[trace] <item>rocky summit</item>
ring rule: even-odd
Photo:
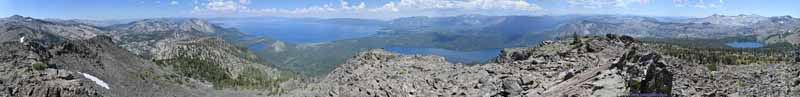
[[[494,63],[471,65],[449,63],[441,56],[401,55],[379,49],[375,49],[363,52],[356,56],[332,72],[318,84],[313,84],[298,90],[291,91],[288,95],[295,96],[313,95],[320,96],[451,96],[516,96],[539,97],[559,97],[563,96],[578,97],[597,96],[601,97],[618,96],[758,96],[766,95],[777,96],[800,96],[797,65],[790,63],[763,65],[719,66],[717,70],[710,70],[707,66],[684,61],[675,57],[665,55],[650,48],[649,44],[627,39],[612,37],[586,37],[581,40],[563,41],[539,45],[534,47],[504,49]]]

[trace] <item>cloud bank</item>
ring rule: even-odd
[[[297,17],[347,18],[393,19],[391,18],[414,16],[447,16],[469,14],[498,15],[527,15],[570,14],[634,13],[641,12],[637,8],[644,6],[650,6],[652,2],[669,2],[671,1],[643,0],[542,0],[536,3],[549,2],[563,3],[565,7],[544,8],[528,0],[405,0],[393,1],[381,4],[369,5],[363,2],[349,2],[344,0],[334,3],[294,8],[251,8],[251,0],[207,0],[206,2],[198,3],[194,3],[194,7],[191,12],[195,14],[215,16],[272,16]],[[670,6],[679,7],[684,7],[705,9],[710,8],[719,8],[724,4],[724,0],[672,0]]]
[[[686,7],[703,8],[717,8],[722,7],[723,3],[724,5],[724,0],[673,0],[673,4],[674,3],[676,7]]]
[[[646,4],[650,2],[650,0],[566,0],[567,3],[574,7],[593,8],[608,8],[612,7],[621,8],[626,8],[628,5],[633,4]]]
[[[339,17],[386,17],[390,18],[394,17],[415,16],[437,16],[459,14],[470,14],[509,15],[526,15],[533,14],[537,11],[542,9],[540,6],[523,0],[405,0],[395,1],[373,7],[369,7],[363,2],[353,2],[341,1],[337,4],[327,4],[316,6],[312,6],[301,8],[268,8],[260,9],[247,7],[251,2],[247,0],[209,0],[208,2],[195,6],[193,12],[198,13],[235,14],[263,15],[280,16],[297,16],[295,15],[312,16]]]
[[[177,1],[172,0],[174,1],[170,1],[170,5],[178,5],[180,3]]]

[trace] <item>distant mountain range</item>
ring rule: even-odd
[[[619,34],[629,35],[637,37],[666,38],[692,38],[715,39],[734,37],[754,37],[758,41],[769,43],[784,43],[799,44],[798,39],[800,39],[800,19],[787,16],[766,17],[755,15],[744,15],[732,16],[714,15],[703,18],[693,18],[669,21],[659,21],[655,19],[647,17],[610,17],[606,18],[582,20],[566,24],[554,31],[562,36],[566,36],[575,32],[586,35]]]

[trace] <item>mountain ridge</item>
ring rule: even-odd
[[[2,42],[9,43],[25,41],[25,47],[31,46],[43,48],[34,50],[43,59],[28,64],[45,64],[44,71],[33,71],[45,74],[60,77],[52,80],[58,80],[62,76],[67,76],[65,80],[70,81],[67,85],[79,85],[75,86],[64,87],[64,91],[75,91],[80,94],[68,94],[78,96],[88,94],[92,96],[212,96],[236,95],[241,96],[254,96],[264,94],[280,93],[280,89],[277,84],[292,77],[293,73],[277,70],[265,64],[250,52],[227,41],[236,40],[231,37],[240,37],[244,34],[230,28],[223,28],[200,19],[149,19],[104,27],[97,27],[92,25],[72,22],[39,20],[34,18],[19,16],[13,16],[8,18],[0,19],[1,26],[11,30],[3,30],[0,36],[4,36]],[[43,84],[30,88],[21,88],[8,91],[22,91],[31,92],[30,96],[41,95],[58,95],[59,91],[49,94],[44,90],[31,88],[40,87],[55,87],[60,84]],[[110,89],[96,88],[94,84],[82,78],[74,78],[68,76],[78,76],[76,72],[91,75],[109,84]],[[226,77],[215,77],[211,79],[201,78],[205,75],[190,73],[197,69],[223,71],[212,76],[222,75]],[[208,67],[221,67],[219,68],[194,68],[202,65]],[[192,54],[190,58],[179,57],[187,54]],[[66,73],[51,73],[52,69]],[[14,66],[26,63],[8,63]],[[42,65],[36,65],[28,68],[40,68]],[[21,70],[26,68],[10,69],[13,70]],[[206,65],[193,63],[208,63]],[[0,94],[1,95],[16,95],[14,94]],[[36,80],[34,79],[20,79],[24,80]],[[231,91],[241,89],[242,91]],[[259,91],[264,89],[269,91]],[[73,83],[77,81],[81,83]]]

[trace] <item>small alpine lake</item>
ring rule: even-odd
[[[757,48],[764,47],[765,45],[764,43],[755,41],[732,41],[734,42],[729,42],[724,44],[726,45],[733,48]]]

